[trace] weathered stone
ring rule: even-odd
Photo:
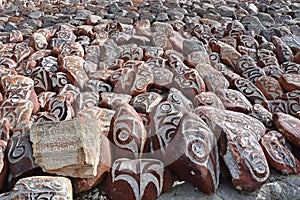
[[[145,127],[141,118],[138,114],[134,109],[134,108],[127,103],[124,103],[117,109],[111,121],[110,131],[108,135],[109,140],[113,143],[112,149],[113,155],[113,160],[120,158],[125,158],[138,159],[142,157],[143,153],[147,151],[148,147],[147,137],[147,133]]]
[[[266,76],[269,76],[274,78],[277,79],[283,74],[284,74],[283,70],[280,69],[279,66],[269,66],[265,67],[262,69]]]
[[[261,138],[260,143],[262,146],[267,159],[271,166],[275,168],[278,172],[279,171],[284,174],[298,174],[300,171],[300,162],[295,158],[286,145],[284,137],[280,132],[275,131],[271,131],[269,132],[268,132]]]
[[[109,140],[105,136],[101,134],[101,142],[102,140],[100,147],[100,155],[99,162],[97,168],[97,174],[95,177],[83,179],[75,178],[71,179],[74,193],[79,193],[85,191],[87,191],[101,183],[103,181],[111,167],[111,159],[110,144]]]
[[[265,76],[263,76],[259,78],[258,79],[255,83],[255,84],[260,90],[268,100],[274,100],[283,97],[284,93],[284,92],[281,87],[278,81],[275,79],[271,77]]]
[[[192,111],[193,109],[193,103],[181,92],[177,89],[175,88],[171,88],[167,97],[167,101],[171,102],[171,103],[180,105],[182,107],[188,111]]]
[[[278,80],[281,86],[286,92],[290,92],[294,90],[299,90],[300,88],[300,74],[283,74]]]
[[[61,120],[67,120],[72,119],[72,118],[74,115],[74,111],[72,105],[71,107],[70,97],[69,97],[66,95],[57,95],[50,97],[46,104],[45,105],[44,110],[45,108],[45,111],[56,114],[60,121]]]
[[[5,182],[7,178],[8,170],[9,172],[9,167],[7,157],[5,153],[5,151],[7,147],[7,143],[9,139],[10,135],[10,126],[9,122],[7,118],[3,118],[0,122],[0,129],[1,127],[0,134],[0,190],[1,192],[4,186],[5,186]]]
[[[284,135],[289,141],[298,146],[300,146],[300,137],[299,132],[300,120],[290,115],[283,113],[278,112],[273,114],[273,119],[276,126],[280,131],[280,132],[284,134]]]
[[[279,64],[275,54],[273,51],[266,49],[259,49],[257,53],[258,59],[258,64],[260,67],[273,66],[279,66]]]
[[[243,78],[239,78],[234,81],[234,85],[238,90],[239,91],[246,97],[251,103],[260,104],[265,101],[267,101],[267,100],[263,94],[252,82],[247,79]]]
[[[178,175],[186,181],[188,181],[205,193],[209,194],[216,192],[219,182],[219,175],[220,171],[219,166],[219,157],[216,138],[212,132],[200,117],[191,113],[185,113],[182,118],[177,130],[178,132],[167,146],[164,160],[165,164],[170,162],[170,168]],[[184,168],[186,170],[180,170]]]
[[[138,95],[134,97],[130,100],[130,104],[137,112],[142,113],[150,113],[155,106],[160,103],[160,102],[163,98],[162,96],[157,93],[153,92],[146,92],[148,93]]]
[[[165,68],[154,67],[153,69],[152,67],[153,79],[153,87],[162,88],[166,87],[168,88],[172,83],[173,77],[174,75],[169,69]]]
[[[258,104],[254,104],[250,113],[248,114],[251,116],[257,119],[263,123],[267,129],[274,129],[274,127],[273,116],[271,112],[270,112],[265,108],[262,105]]]
[[[195,96],[194,101],[197,106],[211,106],[219,109],[224,110],[225,108],[222,102],[218,96],[214,93],[212,92],[203,92]]]
[[[222,132],[219,139],[220,149],[220,154],[225,162],[226,166],[227,166],[232,177],[233,184],[238,190],[254,191],[260,187],[269,177],[269,169],[267,161],[262,149],[258,142],[265,133],[266,130],[263,124],[256,119],[248,116],[244,114],[225,110],[221,110],[211,107],[204,106],[196,108],[195,113],[208,120],[206,121],[210,127],[221,128]]]
[[[12,32],[11,32],[9,37],[9,41],[14,43],[21,42],[23,41],[23,37],[22,33],[18,30],[12,30]]]
[[[143,199],[155,200],[159,197],[161,193],[166,192],[170,188],[173,183],[173,179],[168,169],[163,167],[165,166],[162,161],[154,159],[141,159],[131,160],[124,158],[122,158],[115,161],[112,166],[112,169],[109,174],[106,181],[106,191],[109,197],[112,199],[128,200]]]
[[[272,41],[276,47],[275,53],[276,53],[279,63],[283,63],[292,60],[294,56],[292,51],[287,44],[284,43],[279,37],[275,36],[273,36]]]
[[[33,150],[29,139],[30,135],[27,133],[24,133],[20,134],[16,134],[12,135],[8,142],[7,149],[7,155],[9,166],[10,172],[12,176],[13,180],[21,177],[25,175],[29,175],[33,173],[37,168],[38,167],[35,163],[35,161],[33,155]]]
[[[97,168],[100,156],[100,145],[102,142],[100,135],[100,125],[98,121],[94,119],[84,120],[80,118],[71,120],[59,122],[46,122],[33,124],[33,125],[30,131],[30,138],[33,144],[33,155],[35,159],[35,163],[41,167],[46,172],[61,175],[79,178],[90,178],[97,175]]]
[[[216,95],[219,97],[222,102],[224,106],[227,110],[233,110],[231,111],[241,112],[247,114],[249,113],[252,107],[251,103],[250,103],[244,95],[240,92],[235,90],[229,89],[217,89],[216,91]]]
[[[77,113],[79,112],[86,107],[91,107],[98,106],[99,104],[99,97],[98,93],[86,91],[81,93],[77,96],[77,97],[73,105],[74,105],[74,112]]]
[[[39,198],[58,199],[73,200],[72,186],[71,182],[68,178],[62,177],[40,176],[34,176],[25,178],[19,180],[14,187],[10,193],[4,194],[4,196],[0,195],[0,198],[4,200],[8,200],[10,199],[12,200],[21,199]]]
[[[132,97],[130,95],[126,94],[119,93],[107,92],[102,92],[101,95],[100,106],[114,110],[118,109],[123,103],[129,103]]]

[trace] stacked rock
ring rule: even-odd
[[[28,1],[14,0],[9,2],[1,1],[0,28],[0,189],[0,199],[24,199],[53,198],[72,199],[74,195],[79,199],[156,199],[171,188],[175,178],[189,182],[205,194],[217,193],[221,181],[229,177],[235,189],[250,192],[258,191],[269,180],[272,168],[286,175],[300,173],[299,153],[300,144],[300,4],[295,1],[184,1],[137,0],[115,1],[40,0]],[[105,187],[103,192],[94,192],[100,183]]]

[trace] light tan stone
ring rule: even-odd
[[[37,123],[33,125],[30,131],[30,138],[33,143],[33,155],[35,158],[35,163],[41,167],[45,172],[78,178],[90,178],[97,175],[97,166],[99,162],[101,139],[101,129],[99,121],[95,119],[90,119],[88,120],[80,118],[76,118],[71,120],[58,122],[47,122]]]

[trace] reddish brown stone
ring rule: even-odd
[[[262,69],[266,76],[269,76],[274,78],[277,79],[284,74],[283,70],[279,68],[281,67],[278,66],[269,66],[265,67]]]
[[[224,88],[224,89],[229,87],[229,83],[227,80],[220,71],[218,71],[211,66],[209,65],[202,65],[200,64],[196,66],[196,69],[199,73],[205,83],[206,89],[209,91],[213,92],[217,89],[219,89]]]
[[[64,85],[64,87],[59,89],[58,94],[59,95],[61,95],[66,96],[67,100],[69,100],[71,104],[75,101],[77,97],[80,93],[80,89],[71,84],[68,84]]]
[[[273,44],[277,47],[276,48],[275,52],[277,56],[279,63],[281,64],[285,62],[290,61],[294,58],[293,53],[289,46],[285,43],[278,37],[277,36],[273,36],[272,39]]]
[[[77,95],[77,97],[73,105],[74,111],[76,113],[80,112],[80,111],[86,107],[91,107],[98,106],[99,104],[99,97],[98,93],[86,91]]]
[[[171,187],[173,183],[173,179],[170,171],[166,168],[164,168],[164,164],[160,160],[152,159],[143,159],[131,160],[124,158],[122,158],[115,161],[112,166],[112,169],[109,174],[106,181],[106,190],[108,197],[112,199],[127,200],[146,199],[150,200],[154,200],[158,198],[162,193],[167,191]]]
[[[55,121],[59,121],[59,119],[57,115],[53,113],[45,112],[38,112],[36,115],[36,117],[34,121],[35,122],[40,122]]]
[[[266,76],[262,76],[255,82],[255,86],[256,84],[257,88],[259,88],[266,98],[266,99],[271,100],[279,99],[279,98],[283,97],[284,93],[284,92],[281,87],[278,81],[275,79],[271,77]]]
[[[205,107],[198,107],[195,111],[196,114],[205,117],[210,127],[218,127],[222,129],[222,133],[219,139],[220,154],[225,162],[232,177],[233,184],[238,190],[254,191],[260,187],[268,178],[270,173],[267,161],[265,157],[262,149],[258,141],[265,133],[265,128],[263,124],[256,119],[244,114],[236,112],[216,109],[216,108],[204,106]]]
[[[12,31],[9,36],[9,41],[13,43],[22,42],[23,40],[23,35],[21,31],[17,30],[12,30]]]
[[[253,106],[251,104],[242,93],[238,91],[230,89],[217,89],[216,91],[216,95],[219,97],[223,104],[226,109],[238,112],[244,112],[242,113],[248,114]]]
[[[74,115],[74,111],[72,106],[66,95],[55,95],[57,96],[50,97],[46,104],[44,108],[45,110],[45,111],[56,114],[60,121],[61,120],[65,120],[72,119],[72,118]]]
[[[219,109],[224,110],[225,108],[222,102],[218,96],[214,93],[212,92],[203,92],[195,96],[194,101],[197,106],[211,106]]]
[[[163,49],[159,47],[152,47],[148,48],[145,52],[144,57],[145,60],[147,60],[151,58],[161,58],[163,57],[163,53],[164,53]]]
[[[33,53],[33,49],[30,47],[24,42],[16,44],[15,48],[14,49],[12,59],[17,62],[19,63],[23,61],[29,57]]]
[[[260,104],[265,101],[267,101],[267,100],[263,94],[252,82],[247,79],[243,78],[237,78],[233,83],[235,87],[239,91],[244,95],[247,97],[247,98],[251,103]]]
[[[9,169],[7,157],[5,153],[5,151],[7,147],[7,143],[9,139],[10,135],[10,126],[9,121],[7,118],[3,118],[0,122],[1,129],[0,132],[0,191],[2,191],[2,190],[5,185],[6,180]]]
[[[50,98],[56,95],[56,93],[54,92],[41,92],[38,96],[38,100],[40,105],[43,110],[46,104],[49,100]]]
[[[156,108],[151,111],[150,115],[150,121],[147,127],[147,132],[150,139],[150,149],[151,155],[155,158],[162,159],[163,154],[164,156],[166,146],[169,144],[175,135],[175,131],[179,124],[185,110],[180,106],[167,101],[163,101]]]
[[[62,88],[69,83],[71,82],[69,80],[66,73],[62,72],[58,72],[53,74],[52,74],[50,78],[51,78],[52,86],[55,91],[57,91]]]
[[[281,86],[286,92],[290,92],[294,90],[300,90],[300,74],[283,74],[278,80]]]
[[[173,76],[173,74],[169,69],[157,67],[153,67],[155,68],[152,68],[153,78],[154,78],[153,82],[153,86],[157,88],[161,88],[168,87],[172,84]]]
[[[299,64],[292,62],[287,62],[283,63],[280,67],[286,74],[300,74],[300,62]]]
[[[137,112],[142,113],[150,113],[154,107],[156,107],[160,102],[163,98],[162,96],[157,93],[153,92],[146,92],[148,93],[138,95],[133,98],[130,100],[130,104]]]
[[[270,165],[276,169],[278,171],[279,171],[284,174],[298,174],[300,171],[300,163],[294,156],[290,151],[286,145],[284,137],[282,133],[275,131],[270,131],[263,136],[260,141],[261,146],[262,146],[267,159]]]
[[[300,146],[300,135],[299,131],[300,125],[300,120],[290,115],[283,113],[278,112],[273,114],[273,119],[276,126],[279,130],[280,132],[284,134],[284,135],[289,141],[298,146]]]
[[[271,112],[270,112],[265,108],[261,105],[259,104],[255,104],[252,106],[251,113],[250,111],[249,115],[257,119],[263,123],[267,129],[274,129],[274,127],[273,116]]]
[[[142,60],[143,58],[143,49],[139,47],[134,47],[132,48],[128,47],[124,47],[123,52],[121,57],[125,62],[129,60]]]
[[[111,121],[110,131],[108,137],[112,144],[113,160],[120,158],[130,158],[137,159],[142,157],[143,152],[146,152],[148,148],[147,137],[147,133],[145,127],[141,118],[134,109],[134,108],[127,103],[124,103],[117,109]]]
[[[276,55],[271,51],[267,49],[259,49],[257,54],[258,56],[258,65],[262,67],[271,66],[279,66],[279,64],[277,60]]]
[[[70,56],[78,56],[82,58],[84,57],[84,50],[82,46],[77,42],[74,42],[70,43],[65,43],[62,45],[51,50],[53,51],[51,52],[56,51],[54,54],[58,54],[59,55],[59,59],[63,59],[63,57]]]
[[[46,37],[41,33],[33,33],[30,38],[30,43],[29,43],[32,48],[37,51],[41,50],[45,50],[47,48],[48,44]]]
[[[171,103],[180,105],[182,107],[188,111],[192,111],[193,109],[193,103],[181,92],[177,89],[175,88],[171,88],[167,97],[167,101],[171,102]]]
[[[123,103],[129,103],[132,97],[130,95],[126,94],[119,93],[107,92],[102,92],[101,95],[100,106],[114,110],[118,109]]]
[[[262,105],[272,113],[281,112],[285,113],[289,113],[289,106],[287,101],[282,99],[279,99],[275,100],[269,100],[265,102],[262,103]]]
[[[170,163],[170,168],[179,176],[184,180],[190,182],[204,192],[208,194],[216,192],[219,182],[219,157],[217,145],[217,141],[213,133],[201,118],[194,114],[190,113],[185,113],[182,118],[178,128],[178,132],[173,139],[167,146],[164,162],[168,164]]]
[[[11,173],[13,179],[16,179],[22,176],[27,175],[27,176],[34,173],[33,172],[37,169],[37,166],[34,161],[32,148],[29,137],[29,133],[24,133],[20,134],[13,134],[9,140],[7,148],[7,156],[9,164],[10,173]]]
[[[88,91],[93,92],[99,94],[103,93],[104,92],[111,92],[112,90],[112,86],[106,82],[99,80],[88,80],[85,85],[84,90],[84,91]]]
[[[288,110],[290,114],[296,116],[297,112],[299,112],[300,110],[300,90],[296,90],[286,93],[286,98],[283,98],[283,101],[287,101],[288,103]]]

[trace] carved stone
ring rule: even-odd
[[[56,95],[54,96],[49,98],[49,99],[45,105],[44,109],[47,111],[47,112],[56,114],[60,121],[61,120],[67,120],[72,119],[72,118],[74,115],[74,111],[70,101],[67,95]]]
[[[185,96],[182,92],[175,88],[171,88],[167,97],[167,101],[168,101],[172,103],[180,105],[182,107],[188,111],[192,111],[193,109],[193,103],[187,98]]]
[[[276,126],[280,132],[284,134],[284,135],[289,141],[298,146],[300,146],[300,134],[298,130],[299,130],[300,124],[300,120],[290,115],[283,113],[278,112],[273,114],[273,119]]]
[[[219,166],[219,158],[217,140],[213,133],[199,116],[191,113],[185,113],[183,116],[179,125],[178,132],[173,139],[168,145],[166,149],[165,159],[164,160],[165,164],[170,164],[170,168],[179,176],[184,180],[190,182],[204,192],[208,194],[216,192],[219,182],[219,175],[220,171]]]
[[[284,94],[284,92],[281,87],[278,81],[275,79],[271,77],[265,76],[261,76],[255,83],[255,84],[261,91],[268,100],[273,100],[281,98]]]
[[[16,179],[24,175],[28,175],[33,174],[33,173],[37,168],[38,167],[35,163],[33,155],[33,152],[29,137],[30,137],[28,133],[23,133],[21,134],[16,134],[12,135],[8,142],[7,149],[7,156],[9,164],[10,173],[11,173],[13,179]]]
[[[275,131],[272,131],[268,132],[261,138],[260,143],[263,148],[264,152],[269,163],[269,164],[277,170],[284,174],[298,174],[300,171],[300,163],[289,150],[285,142],[285,139],[282,133]]]
[[[126,94],[119,93],[107,92],[102,92],[101,95],[100,106],[114,110],[118,109],[123,103],[129,103],[132,97],[130,95]]]
[[[10,135],[10,126],[9,121],[7,118],[3,118],[0,122],[0,129],[1,127],[0,134],[0,191],[2,191],[2,190],[5,185],[6,180],[9,169],[8,163],[7,156],[5,153],[7,147],[7,143],[9,139]]]
[[[40,176],[33,176],[25,178],[19,180],[14,187],[11,192],[0,195],[0,198],[4,200],[30,199],[39,199],[43,198],[50,199],[58,199],[71,200],[73,199],[72,186],[71,182],[68,178],[62,177]]]
[[[100,105],[99,104],[99,97],[98,93],[86,91],[84,92],[83,92],[78,95],[77,96],[76,100],[73,105],[75,113],[79,113],[78,112],[86,107],[91,107]]]
[[[194,101],[197,106],[210,106],[223,110],[225,110],[225,108],[222,102],[218,96],[215,93],[211,92],[203,92],[195,96]]]
[[[61,175],[79,178],[89,178],[96,176],[98,163],[99,163],[101,138],[100,135],[100,123],[95,119],[84,120],[80,118],[71,120],[58,122],[46,122],[33,124],[33,125],[30,131],[30,138],[33,144],[33,155],[35,159],[35,163],[41,167],[46,172]]]
[[[153,92],[148,92],[144,94],[140,94],[136,96],[130,100],[130,104],[137,112],[142,113],[150,113],[153,108],[158,104],[159,104],[163,97],[157,93]]]
[[[270,112],[265,108],[262,105],[258,104],[254,104],[250,113],[248,114],[251,116],[257,119],[263,123],[267,129],[274,129],[274,127],[273,116],[271,112]]]
[[[141,159],[131,160],[124,158],[122,158],[117,160],[113,163],[112,168],[107,178],[106,183],[106,191],[108,195],[111,199],[128,200],[146,199],[153,200],[157,199],[161,193],[166,192],[170,188],[173,183],[173,179],[168,169],[163,167],[165,166],[162,161],[154,159]]]
[[[154,77],[153,85],[154,87],[159,88],[169,87],[172,83],[173,77],[174,76],[172,72],[168,69],[166,68],[154,67],[153,69],[152,67],[153,79]]]
[[[244,114],[225,110],[219,110],[215,108],[206,106],[196,108],[195,113],[199,115],[201,118],[205,118],[210,127],[222,128],[222,132],[219,139],[220,154],[229,170],[233,184],[238,190],[254,191],[262,185],[268,178],[270,173],[267,161],[262,149],[258,141],[264,135],[266,130],[263,124],[256,119],[248,116]]]
[[[217,89],[216,91],[216,95],[219,97],[223,104],[226,109],[238,112],[242,112],[246,114],[248,114],[253,106],[251,104],[247,99],[241,92],[231,89]]]
[[[124,103],[117,109],[111,121],[110,131],[108,135],[109,140],[113,143],[112,147],[113,155],[114,160],[120,158],[126,158],[137,159],[142,157],[143,153],[147,151],[148,147],[147,137],[147,133],[145,127],[141,118],[138,114],[134,109],[134,108],[127,103]]]
[[[283,74],[278,80],[281,86],[286,92],[290,92],[294,90],[300,90],[300,74]]]

